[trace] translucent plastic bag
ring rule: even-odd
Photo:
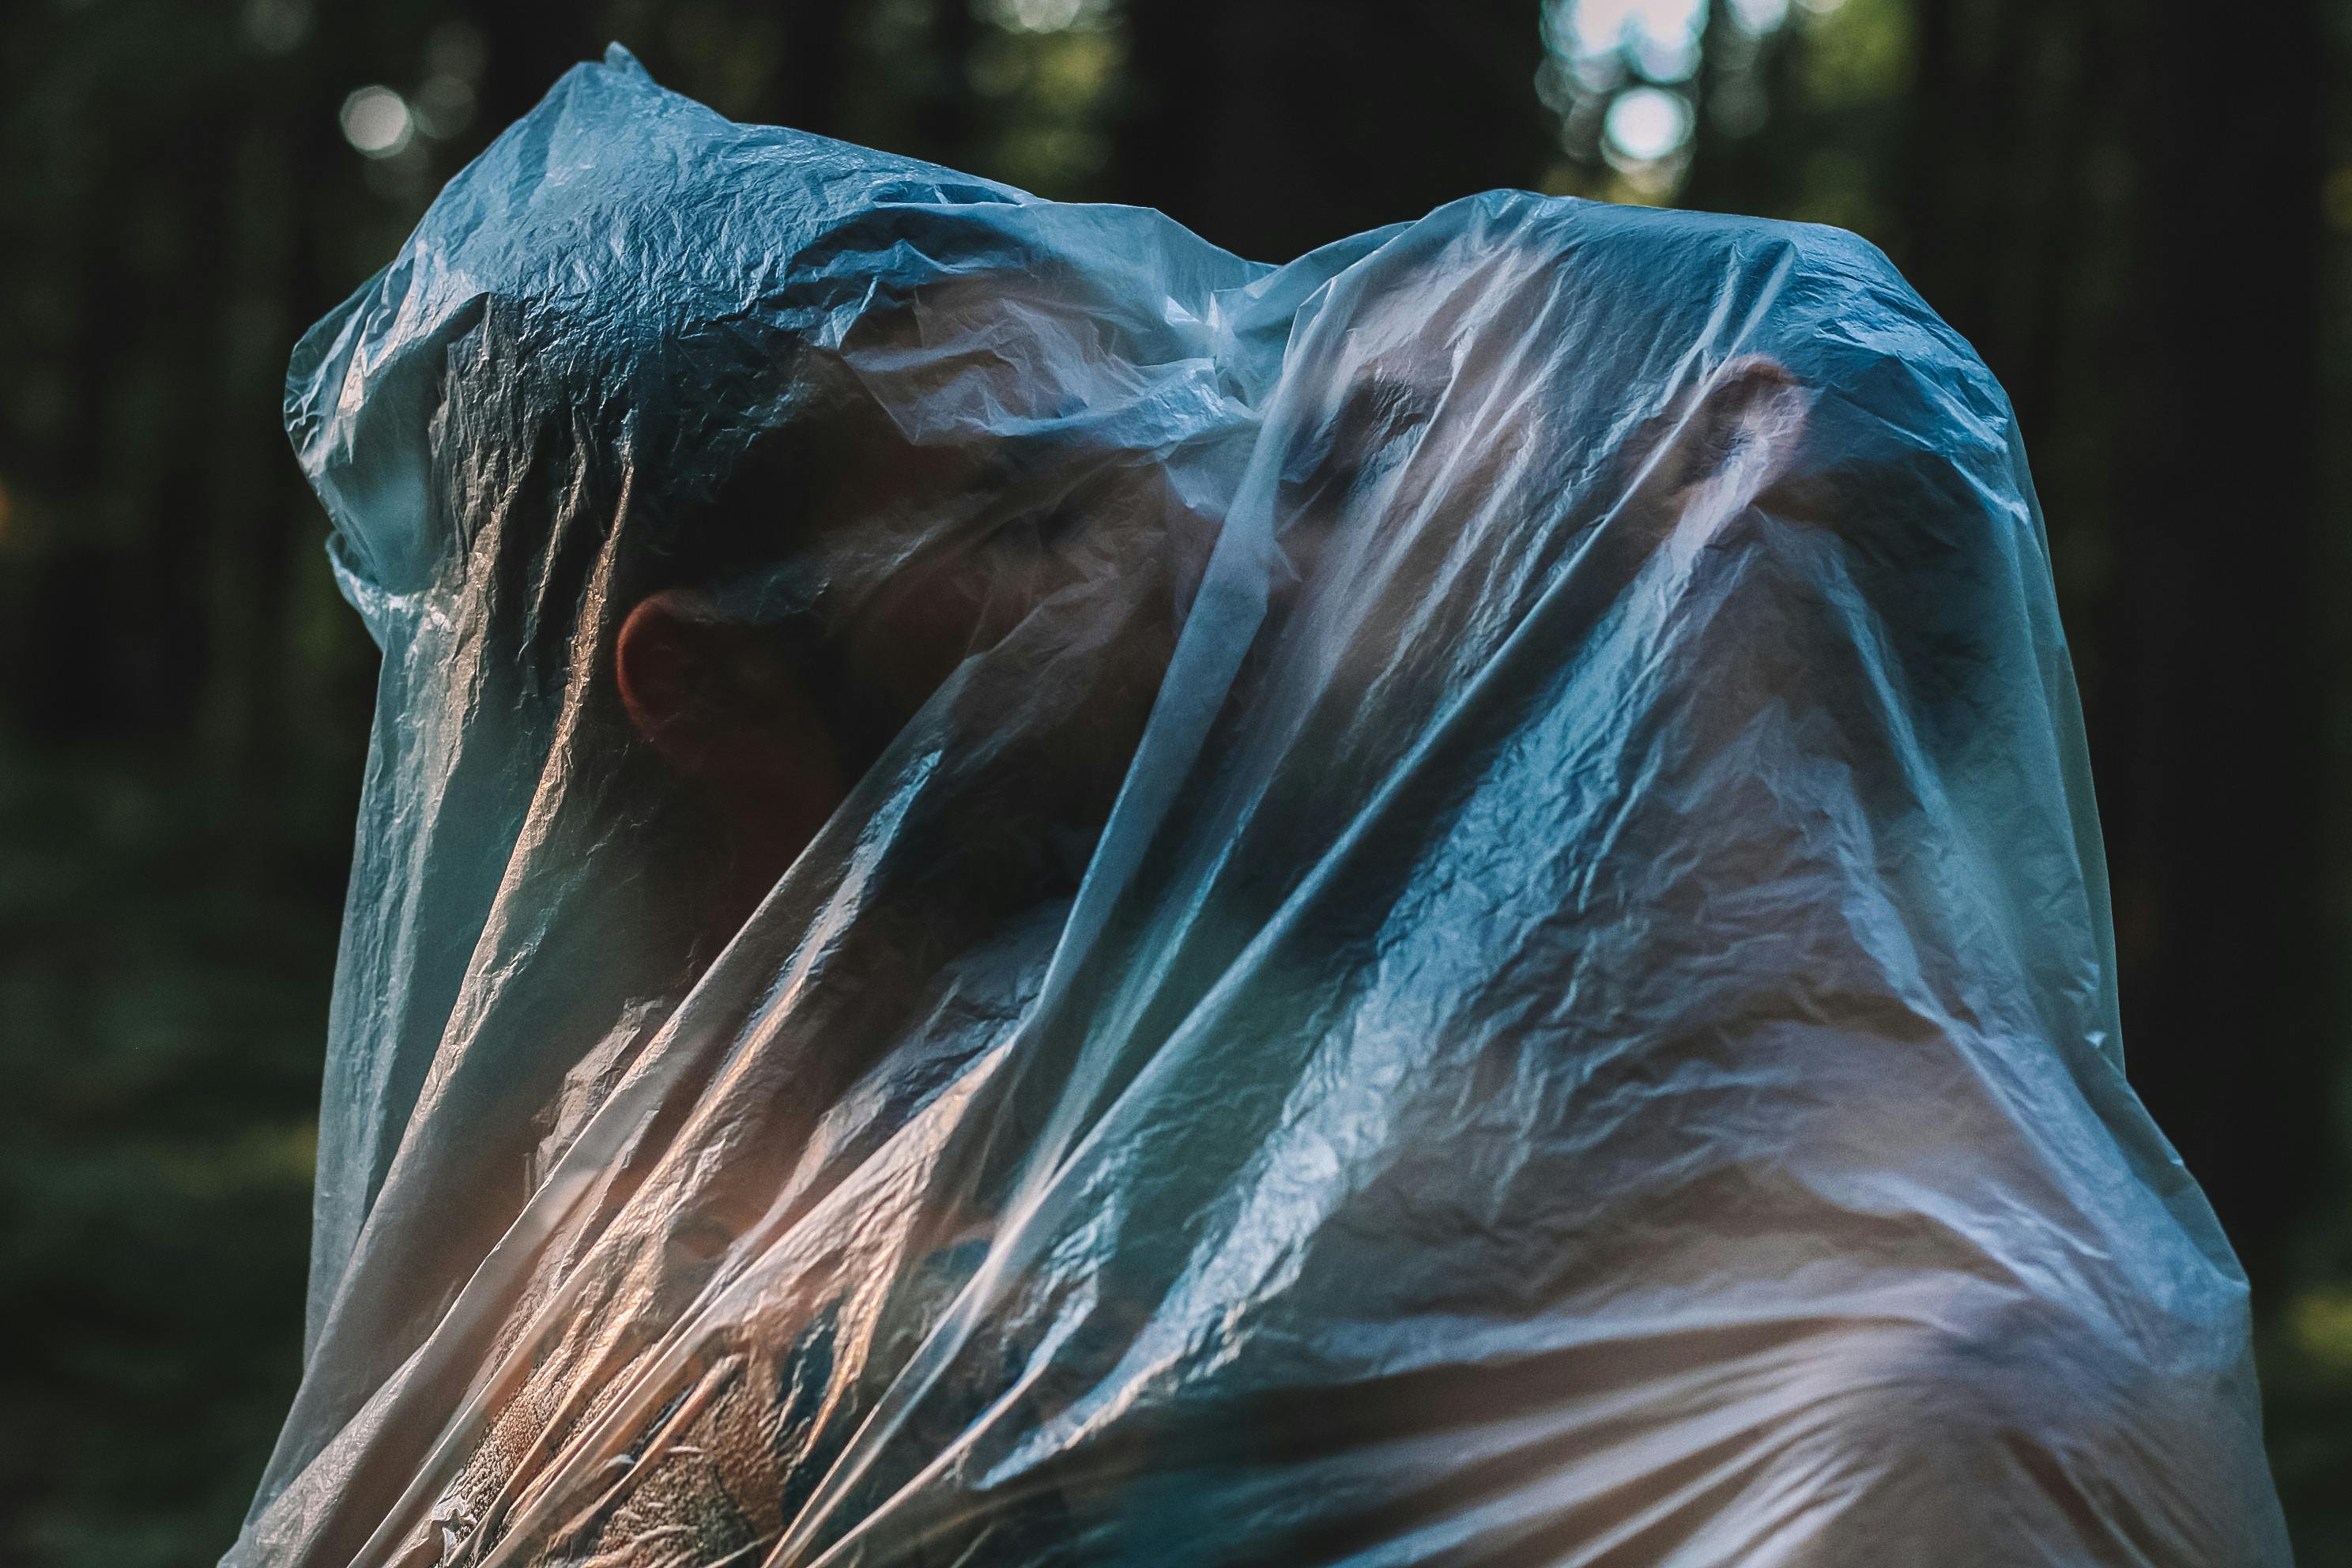
[[[304,339],[289,384],[293,440],[333,519],[336,569],[385,656],[330,1041],[305,1381],[233,1564],[2262,1564],[2287,1560],[2258,1436],[2242,1279],[2204,1203],[2123,1082],[2101,852],[2044,541],[2008,404],[1980,363],[1862,241],[1824,229],[1492,193],[1272,268],[1238,260],[1148,210],[1071,205],[796,132],[737,125],[657,88],[622,53],[576,71],[444,192],[396,261]]]

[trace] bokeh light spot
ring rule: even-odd
[[[445,139],[461,132],[472,118],[476,101],[472,86],[463,78],[450,74],[440,74],[429,78],[420,86],[411,110],[417,129],[429,137]]]
[[[2338,231],[2352,232],[2352,163],[2336,168],[2324,177],[2321,193],[2323,211],[2329,225]]]
[[[991,0],[987,9],[991,20],[1006,30],[1020,33],[1050,33],[1100,26],[1108,20],[1108,0]]]
[[[249,0],[244,9],[243,23],[247,37],[265,54],[285,55],[300,46],[308,37],[312,24],[311,9],[306,0]]]
[[[1669,66],[1688,55],[1694,66],[1705,15],[1704,0],[1569,0],[1572,15],[1568,30],[1577,54],[1601,54],[1624,47]]]
[[[390,158],[405,149],[414,134],[414,121],[409,107],[398,92],[381,85],[369,85],[349,94],[342,106],[340,118],[345,138],[355,150],[371,158]]]
[[[1620,94],[1609,106],[1603,129],[1612,145],[1629,159],[1653,163],[1677,151],[1691,133],[1691,112],[1687,101],[1678,94],[1653,87],[1638,87]]]
[[[2339,1288],[2307,1291],[2292,1301],[2289,1313],[2291,1330],[2300,1351],[2336,1373],[2352,1373],[2352,1289]]]

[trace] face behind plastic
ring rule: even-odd
[[[2208,1213],[2121,1080],[2097,841],[2042,538],[2006,404],[1978,361],[1865,246],[1828,231],[1491,195],[1268,270],[1136,210],[1063,207],[876,154],[719,121],[616,61],[577,72],[445,195],[398,263],[305,342],[289,403],[386,667],[331,1043],[310,1366],[236,1563],[2284,1563],[2246,1373],[2242,1285]],[[757,789],[719,799],[633,722],[615,657],[629,616],[671,593],[815,694],[791,723],[853,761],[820,827],[737,900]]]

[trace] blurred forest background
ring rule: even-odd
[[[322,521],[278,434],[280,375],[295,335],[387,258],[437,186],[569,66],[620,38],[663,80],[737,117],[777,121],[965,167],[1052,195],[1158,205],[1228,247],[1267,260],[1494,185],[1811,219],[1853,227],[1886,248],[2011,388],[2033,454],[2087,710],[2115,880],[2128,1051],[2137,1083],[2218,1205],[2255,1279],[2273,1457],[2307,1564],[2352,1562],[2352,1208],[2347,1205],[2352,752],[2352,482],[2341,441],[2352,346],[2352,132],[2335,94],[2352,45],[2352,5],[2168,0],[18,0],[0,9],[0,1560],[90,1568],[209,1563],[231,1539],[295,1381],[320,1042],[373,682],[373,651],[325,570]]]

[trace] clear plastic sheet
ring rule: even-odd
[[[384,655],[330,1040],[305,1379],[232,1565],[1206,1564],[2279,1564],[2287,1555],[2260,1445],[2242,1280],[2209,1209],[2124,1082],[2100,846],[2044,540],[2009,405],[1983,365],[1865,243],[1828,229],[1490,193],[1274,268],[1241,261],[1145,209],[1076,206],[789,131],[740,126],[656,87],[622,52],[576,70],[445,191],[394,262],[304,339],[289,377],[289,429],[333,521],[333,561]],[[654,742],[616,676],[616,643],[649,599],[788,673],[735,774]]]

